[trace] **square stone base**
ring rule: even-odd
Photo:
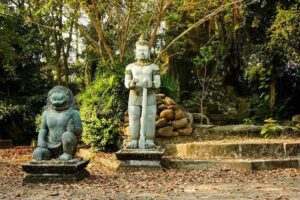
[[[23,165],[22,166],[23,171],[27,173],[23,179],[23,184],[34,183],[76,183],[82,180],[89,175],[88,171],[85,168],[89,162],[88,160],[83,160],[76,159],[64,162],[56,160],[44,161],[32,161]]]
[[[162,169],[161,160],[162,157],[164,153],[163,149],[134,149],[123,149],[115,153],[116,156],[120,162],[118,169],[120,171],[146,169]]]
[[[1,140],[0,138],[0,149],[9,148],[10,148],[14,145],[12,145],[12,140]]]

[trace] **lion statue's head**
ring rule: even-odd
[[[47,103],[47,109],[62,110],[69,109],[67,108],[71,107],[75,108],[75,99],[73,94],[71,90],[63,86],[59,86],[56,86],[53,88],[48,92]]]

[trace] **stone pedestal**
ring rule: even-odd
[[[5,148],[11,148],[12,146],[12,140],[1,140],[0,138],[0,149]]]
[[[82,180],[86,177],[89,176],[89,172],[84,168],[88,165],[89,161],[80,159],[75,159],[73,160],[64,162],[56,160],[44,161],[32,161],[28,163],[22,165],[23,171],[27,173],[23,179],[23,185],[29,183],[76,183]]]
[[[164,149],[147,149],[143,150],[139,149],[123,149],[115,153],[115,154],[118,159],[120,163],[118,170],[137,169],[162,169],[161,163],[161,159],[164,153]]]

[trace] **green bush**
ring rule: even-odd
[[[165,74],[162,74],[161,77],[161,87],[159,88],[159,92],[162,93],[163,93],[167,96],[171,97],[172,98],[176,101],[178,101],[178,91],[179,89],[177,83],[169,76]]]
[[[279,131],[283,129],[282,126],[279,125],[276,120],[272,119],[273,118],[269,118],[263,121],[266,123],[264,124],[262,129],[260,133],[263,137],[267,138],[273,135],[279,134],[278,133]]]
[[[119,67],[114,70],[109,70],[99,73],[95,81],[89,86],[82,93],[78,95],[78,100],[80,105],[80,109],[83,125],[83,133],[82,138],[83,142],[89,145],[96,150],[116,150],[118,147],[118,143],[120,136],[120,127],[124,118],[124,113],[127,108],[126,101],[128,96],[124,87],[124,71],[120,72],[121,67]]]

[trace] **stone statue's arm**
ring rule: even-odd
[[[38,136],[38,146],[44,148],[46,148],[47,147],[46,138],[48,134],[48,129],[47,125],[46,118],[47,111],[44,111],[42,115],[42,120],[40,130]]]
[[[161,85],[160,71],[158,66],[157,65],[153,65],[153,75],[152,73],[153,77],[153,81],[152,88],[159,88]]]
[[[131,80],[132,82],[132,73],[130,65],[129,64],[126,68],[125,73],[125,87],[129,89],[131,88],[130,85]]]
[[[82,124],[80,116],[80,114],[76,109],[73,114],[74,126],[74,133],[77,137],[81,137],[82,131],[83,131]]]
[[[132,74],[131,65],[129,65],[126,67],[125,74],[125,87],[129,89],[134,89],[138,80],[134,79],[133,78]]]

